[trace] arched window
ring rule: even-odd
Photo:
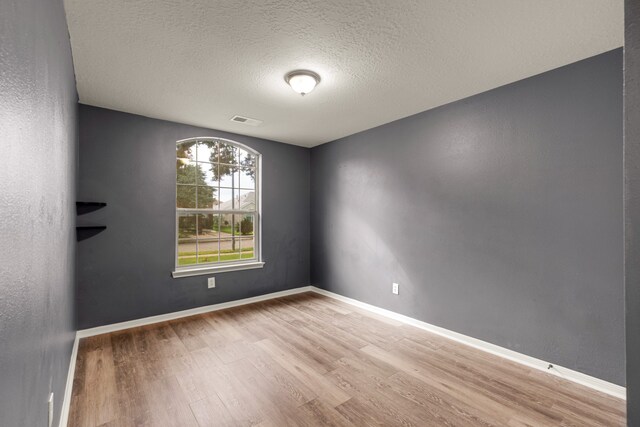
[[[201,137],[178,141],[176,148],[176,268],[173,274],[176,277],[262,267],[260,252],[260,174],[261,156],[255,150],[236,142],[220,138]]]

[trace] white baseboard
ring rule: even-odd
[[[271,293],[254,297],[206,306],[139,319],[82,330],[78,330],[75,336],[68,373],[60,419],[59,427],[67,427],[69,413],[71,402],[72,390],[79,343],[79,339],[93,336],[151,324],[229,308],[272,299],[289,295],[297,294],[312,291],[311,285],[299,288]]]
[[[311,291],[311,285],[298,288],[276,292],[258,296],[227,302],[204,306],[186,310],[159,315],[128,321],[86,329],[77,331],[78,338],[83,338],[137,327],[161,322],[190,316],[244,305],[290,295]]]
[[[311,286],[311,291],[358,307],[372,312],[419,328],[472,347],[532,368],[557,376],[618,398],[626,400],[626,388],[555,364],[548,362],[493,344],[449,330],[431,324],[397,313],[355,300],[329,291]],[[551,364],[554,368],[548,369]]]
[[[439,335],[455,341],[512,361],[568,380],[621,399],[626,399],[626,388],[576,371],[553,364],[554,368],[548,369],[550,363],[474,338],[455,332],[397,313],[362,302],[312,286],[297,288],[234,301],[227,302],[144,318],[77,331],[72,352],[67,380],[60,421],[60,427],[66,427],[70,407],[73,382],[79,339],[175,319],[244,305],[272,299],[311,291],[358,307],[372,312]]]
[[[72,394],[72,390],[75,372],[79,341],[78,335],[76,332],[74,339],[67,377],[61,410],[59,427],[67,427]]]

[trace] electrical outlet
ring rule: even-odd
[[[392,293],[398,295],[399,293],[399,284],[397,283],[393,283],[392,286]]]
[[[48,399],[48,427],[52,427],[53,420],[54,414],[54,394],[55,393],[51,392]]]
[[[208,278],[208,283],[207,281],[208,287],[209,289],[217,287],[216,286],[215,281],[215,277],[212,277]]]

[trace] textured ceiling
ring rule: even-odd
[[[238,1],[218,0],[65,0],[79,95],[81,103],[306,146],[317,145],[558,67],[623,45],[623,0],[289,0]],[[302,98],[283,82],[286,72],[303,67],[321,74],[322,81],[315,91]],[[254,128],[228,121],[235,113],[264,121]]]

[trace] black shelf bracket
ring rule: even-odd
[[[79,242],[94,236],[99,233],[106,229],[108,227],[105,225],[76,225],[76,240]]]
[[[107,226],[105,225],[78,225],[80,226],[76,226],[76,230],[103,230],[107,228]]]
[[[92,212],[106,206],[107,204],[103,202],[86,202],[76,201],[76,211],[77,215],[81,215]]]

